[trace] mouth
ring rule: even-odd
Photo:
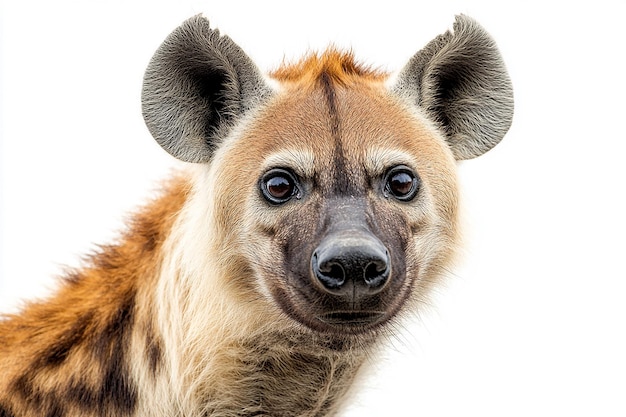
[[[317,316],[318,320],[326,324],[334,326],[353,326],[358,327],[372,325],[380,321],[385,316],[384,312],[374,311],[338,311],[327,313]]]

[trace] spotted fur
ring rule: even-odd
[[[119,241],[94,253],[82,268],[67,274],[57,293],[45,301],[29,303],[19,314],[5,316],[0,325],[0,417],[47,416],[327,416],[337,414],[366,357],[371,357],[402,314],[416,309],[452,261],[458,240],[458,197],[455,160],[476,156],[492,148],[507,131],[512,115],[512,89],[494,42],[473,20],[460,15],[453,30],[437,38],[414,57],[396,77],[359,65],[351,55],[333,49],[273,71],[270,83],[231,39],[220,35],[200,16],[190,19],[172,33],[155,54],[144,76],[143,108],[147,126],[164,149],[190,165],[164,186],[161,196],[138,211]],[[311,268],[321,244],[360,238],[384,248],[388,276],[379,288],[366,288],[354,276],[347,276],[355,289],[340,296],[317,279]],[[281,204],[267,200],[261,189],[266,174],[279,168],[295,181],[293,194]],[[418,189],[409,202],[390,197],[386,178],[395,166],[413,173]]]

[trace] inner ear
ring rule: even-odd
[[[428,116],[440,126],[456,159],[468,159],[481,155],[495,146],[509,129],[513,114],[513,93],[510,78],[495,43],[488,33],[473,20],[466,16],[458,16],[452,30],[435,38],[424,48],[412,57],[399,75],[397,83],[394,87],[394,92],[410,100],[425,111]]]
[[[230,92],[226,85],[233,85],[233,80],[231,80],[227,74],[216,70],[208,68],[191,77],[196,88],[199,102],[203,103],[201,107],[206,109],[204,124],[204,132],[206,138],[213,138],[219,127],[231,122],[235,114],[239,113],[240,109],[232,99],[228,99]],[[207,146],[213,148],[215,144],[212,140],[207,140]]]
[[[245,113],[261,105],[271,93],[260,72],[244,51],[229,38],[210,28],[208,21],[200,16],[195,16],[185,22],[170,34],[154,54],[145,73],[142,94],[142,103],[144,119],[149,130],[159,144],[173,156],[187,162],[209,162],[215,150]]]
[[[211,104],[217,113],[222,113],[226,105],[225,102],[225,90],[224,86],[228,79],[226,75],[215,70],[207,70],[192,77],[193,82],[197,87],[197,91],[199,98],[203,99],[206,104]]]
[[[453,122],[450,115],[453,111],[453,104],[458,98],[458,93],[462,88],[461,82],[462,71],[457,71],[452,65],[445,68],[432,76],[430,83],[437,86],[434,90],[432,102],[428,107],[428,112],[434,115],[439,123],[443,126],[447,133],[451,133]]]

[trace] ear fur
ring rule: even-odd
[[[187,162],[208,162],[215,149],[242,115],[247,111],[257,106],[271,93],[256,65],[228,36],[220,36],[219,31],[210,28],[208,20],[198,15],[186,21],[169,35],[155,53],[145,73],[142,94],[143,117],[149,130],[158,143],[173,156]]]
[[[513,114],[513,92],[510,79],[495,42],[485,30],[471,18],[460,14],[455,21],[452,32],[448,31],[432,40],[426,47],[414,55],[399,75],[393,90],[397,94],[408,98],[415,104],[426,111],[427,115],[440,125],[457,160],[474,158],[488,151],[498,143],[509,129]]]

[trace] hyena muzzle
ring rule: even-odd
[[[513,95],[509,78],[494,41],[476,22],[459,15],[452,30],[437,37],[415,55],[399,73],[391,75],[357,64],[351,54],[332,49],[279,68],[266,78],[231,39],[210,28],[206,19],[198,16],[188,20],[164,41],[146,69],[142,98],[144,118],[153,137],[168,152],[185,163],[159,197],[137,212],[117,243],[100,248],[80,269],[69,271],[53,297],[26,305],[19,314],[5,316],[0,325],[0,417],[38,416],[329,416],[337,413],[360,367],[405,313],[414,312],[451,263],[459,237],[456,161],[480,156],[497,144],[508,130],[513,116]]]

